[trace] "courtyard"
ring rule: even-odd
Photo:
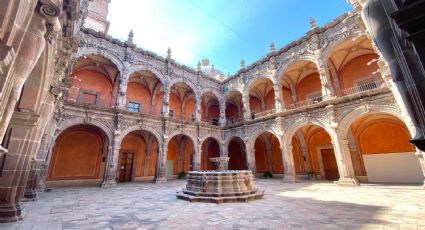
[[[40,193],[37,202],[23,202],[25,209],[24,220],[17,223],[0,224],[0,229],[128,229],[287,229],[425,229],[425,194],[422,186],[410,185],[376,185],[368,184],[355,187],[346,187],[338,186],[330,182],[306,181],[299,183],[283,183],[278,179],[256,179],[255,185],[265,190],[264,199],[243,203],[229,203],[220,205],[204,203],[191,203],[176,199],[175,193],[185,186],[185,180],[175,180],[160,184],[146,183],[121,183],[114,187],[104,189],[96,187],[77,187],[55,188],[48,192]]]

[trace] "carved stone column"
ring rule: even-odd
[[[201,100],[202,102],[201,96],[198,95],[200,94],[196,95],[195,102],[195,121],[197,122],[201,121]]]
[[[228,157],[228,148],[227,150],[226,145],[222,144],[220,146],[220,156],[223,157]],[[224,167],[225,165],[225,170],[228,170],[229,168],[229,163],[228,161],[223,164],[225,164]]]
[[[166,138],[163,138],[163,140],[161,145],[162,146],[158,148],[158,158],[157,158],[155,174],[154,183],[162,183],[167,181],[165,175],[165,167],[166,161],[167,147]]]
[[[193,170],[197,171],[201,170],[201,146],[198,140],[198,143],[196,144],[194,143],[195,147],[194,145],[195,152],[194,153],[193,164],[192,162],[193,166]]]
[[[164,86],[163,98],[162,102],[162,106],[161,113],[163,117],[168,117],[169,115],[169,102],[170,90],[167,83]]]
[[[349,147],[349,143],[346,139],[342,139],[339,134],[338,136],[337,134],[337,139],[336,141],[332,140],[332,143],[334,147],[335,156],[337,163],[338,170],[340,178],[339,179],[336,183],[339,185],[354,186],[360,185],[359,184],[359,183],[355,176],[354,170],[350,153]]]
[[[282,152],[282,156],[284,167],[284,175],[283,182],[288,183],[292,183],[297,182],[296,177],[295,167],[294,163],[293,154],[293,147],[291,144],[287,144],[284,146],[280,146],[281,152]],[[284,143],[282,139],[281,143]]]
[[[242,100],[243,108],[244,120],[247,121],[251,119],[251,116],[249,102],[249,94],[247,92],[243,91]]]
[[[226,109],[225,102],[223,98],[220,98],[219,102],[220,114],[219,122],[221,127],[224,127],[226,125],[226,121],[225,110]]]
[[[325,100],[334,96],[334,91],[332,87],[331,80],[329,74],[328,69],[326,65],[325,61],[320,58],[317,60],[318,72],[319,70],[321,84],[322,90],[322,94],[323,100]]]
[[[106,161],[104,179],[101,186],[105,188],[105,187],[109,187],[116,186],[117,182],[116,179],[117,177],[118,163],[120,146],[118,146],[118,132],[115,136],[114,142],[113,144],[108,146],[107,163]]]
[[[119,91],[117,98],[117,107],[120,109],[126,110],[126,103],[127,105],[126,97],[126,93],[128,82],[129,76],[129,72],[127,68],[125,68],[121,74],[120,78]]]
[[[284,106],[284,102],[283,100],[281,87],[279,83],[275,81],[273,85],[274,89],[275,99],[275,106],[276,112],[281,112],[285,110]]]
[[[303,158],[304,164],[303,163],[305,172],[312,172],[311,164],[311,160],[309,155],[308,148],[306,147],[301,147],[301,149],[300,150]]]
[[[246,161],[247,169],[253,171],[251,172],[256,173],[255,155],[254,143],[252,143],[252,146],[248,144],[248,141],[245,141],[246,146],[248,146],[248,148],[246,150],[246,157],[247,163]]]
[[[415,154],[419,159],[420,164],[422,169],[423,177],[423,185],[425,188],[425,152],[418,150]]]

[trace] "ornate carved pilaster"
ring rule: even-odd
[[[118,93],[117,98],[117,107],[124,110],[126,109],[126,103],[127,105],[126,97],[126,93],[129,77],[129,73],[130,75],[128,68],[124,68],[120,76],[120,80]]]
[[[198,122],[201,120],[201,103],[202,99],[200,95],[201,94],[196,94],[195,103],[195,121]]]
[[[275,106],[276,112],[282,112],[284,109],[284,103],[282,95],[282,90],[280,84],[275,80],[274,84],[273,85],[275,97]]]
[[[162,183],[167,181],[165,177],[165,166],[167,149],[167,145],[166,138],[163,138],[162,144],[161,145],[158,149],[158,158],[157,158],[155,174],[154,183]]]
[[[225,102],[223,98],[220,98],[219,102],[220,112],[220,116],[219,120],[220,126],[224,127],[226,124],[225,107]]]
[[[332,86],[331,81],[329,74],[328,68],[325,61],[320,58],[318,58],[317,61],[317,65],[320,76],[321,85],[322,89],[322,96],[324,100],[325,100],[334,96],[334,91]]]
[[[280,146],[281,152],[282,152],[282,156],[284,167],[284,175],[283,182],[287,183],[291,183],[298,182],[296,179],[295,175],[296,175],[294,162],[292,149],[293,151],[293,146],[290,144],[285,145],[287,146]],[[281,139],[281,143],[285,143],[282,141],[284,141],[282,137]]]
[[[243,92],[242,98],[243,110],[244,120],[247,121],[251,119],[251,116],[249,102],[249,96],[248,92],[244,91]]]
[[[163,117],[168,117],[169,115],[169,101],[170,91],[169,84],[167,81],[164,86],[163,98],[162,102],[162,106],[161,113]]]

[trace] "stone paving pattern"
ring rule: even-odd
[[[364,185],[357,187],[341,187],[328,182],[307,182],[292,184],[282,183],[276,179],[256,179],[256,185],[266,190],[264,199],[245,203],[210,204],[204,203],[192,203],[176,199],[175,192],[185,186],[185,181],[181,180],[171,181],[162,184],[140,183],[120,184],[116,187],[103,189],[95,187],[56,188],[49,192],[41,193],[38,201],[32,202],[24,202],[25,212],[24,220],[18,223],[0,224],[0,229],[128,229],[425,229],[425,192],[422,186]]]

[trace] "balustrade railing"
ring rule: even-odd
[[[340,96],[346,96],[355,94],[371,90],[379,88],[384,86],[385,84],[383,83],[385,83],[383,79],[378,79],[373,81],[361,84],[359,84],[350,88],[347,88],[342,90],[342,95]]]
[[[252,113],[252,117],[253,117],[252,119],[264,117],[272,114],[276,112],[276,109],[271,109],[263,111],[259,112],[256,112]]]

